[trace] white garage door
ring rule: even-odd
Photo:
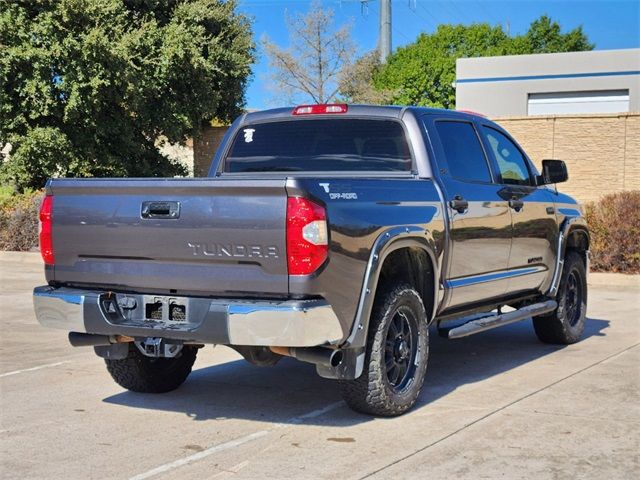
[[[616,113],[629,111],[629,90],[609,90],[607,91],[568,92],[536,93],[529,94],[528,101],[528,115],[566,114],[583,113]]]

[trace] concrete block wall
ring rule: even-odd
[[[640,113],[625,113],[619,114],[585,115],[569,115],[542,117],[514,117],[493,119],[511,133],[540,169],[542,159],[553,158],[564,160],[567,164],[569,173],[569,181],[560,187],[565,192],[575,197],[582,202],[596,201],[604,195],[625,190],[640,190]]]

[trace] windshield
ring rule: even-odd
[[[246,125],[237,132],[230,151],[224,163],[224,171],[232,173],[243,172],[353,171],[411,171],[411,157],[403,129],[400,123],[392,120],[338,119],[325,119],[282,121]]]

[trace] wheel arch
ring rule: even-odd
[[[373,294],[374,298],[380,287],[387,284],[398,283],[405,283],[413,287],[421,297],[429,324],[435,313],[435,301],[437,297],[437,285],[434,268],[434,262],[426,246],[412,239],[404,239],[394,243],[381,262],[380,270]]]
[[[565,257],[568,250],[577,251],[583,257],[583,261],[587,264],[587,252],[589,251],[590,243],[590,234],[585,224],[574,224],[567,234],[566,245],[563,253]]]
[[[564,260],[568,250],[576,251],[581,254],[587,270],[589,266],[589,257],[590,235],[586,221],[583,216],[572,216],[567,218],[561,223],[559,231],[556,264],[552,281],[547,294],[553,298],[557,293],[564,264]]]
[[[365,347],[370,316],[376,294],[380,286],[394,273],[416,288],[421,297],[426,311],[428,322],[431,323],[435,315],[438,297],[438,285],[439,271],[436,254],[435,244],[429,232],[419,227],[397,227],[381,234],[374,244],[365,275],[356,314],[351,332],[345,343],[350,347]],[[428,274],[424,275],[424,267],[428,269]],[[408,260],[408,265],[402,262]]]

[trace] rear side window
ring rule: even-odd
[[[472,124],[466,122],[452,121],[438,121],[435,126],[443,147],[450,175],[458,180],[467,181],[492,182],[491,176],[487,161],[479,139]]]
[[[337,118],[273,122],[246,125],[237,132],[228,155],[224,163],[224,171],[229,173],[248,172],[346,171],[410,171],[412,166],[411,157],[404,131],[400,123],[390,120],[338,119]]]

